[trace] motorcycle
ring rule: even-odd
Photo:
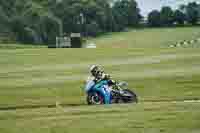
[[[111,104],[126,103],[136,103],[138,102],[138,98],[136,94],[133,90],[128,89],[128,83],[124,82],[116,82],[115,84],[109,85],[102,85],[103,89],[110,91],[111,97],[110,95],[111,100]],[[91,88],[95,86],[93,85],[89,85],[93,81],[88,81],[86,84],[86,86],[90,86],[90,87],[87,92],[87,101],[88,105],[94,105],[105,104],[104,99],[100,92],[94,90],[94,89]]]

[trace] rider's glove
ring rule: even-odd
[[[115,85],[116,83],[116,81],[112,80],[108,80],[108,83],[111,87],[111,85]]]

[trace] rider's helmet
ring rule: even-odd
[[[90,71],[91,73],[94,77],[100,72],[98,71],[102,71],[101,70],[100,66],[96,65],[92,65],[90,68]]]

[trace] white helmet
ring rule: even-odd
[[[99,66],[97,65],[93,65],[90,67],[90,71],[93,76],[94,76],[101,70]]]
[[[98,69],[98,65],[92,65],[90,68],[90,72],[94,71]]]

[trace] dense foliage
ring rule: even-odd
[[[138,27],[143,17],[140,15],[140,10],[136,1],[134,0],[0,0],[0,26],[1,32],[6,32],[13,33],[16,37],[19,42],[35,44],[39,44],[44,43],[44,44],[55,43],[55,37],[60,36],[74,32],[79,32],[86,36],[96,36],[103,33],[111,32],[122,31],[130,27]],[[186,23],[194,25],[198,23],[200,16],[200,5],[194,2],[181,6],[180,9],[174,11],[169,7],[163,7],[160,11],[154,10],[148,14],[148,20],[146,23],[150,26],[171,26],[175,24],[184,25],[182,24]]]
[[[136,27],[141,19],[140,11],[137,4],[135,0],[122,0],[115,2],[110,1],[106,0],[19,0],[15,1],[11,0],[1,0],[0,3],[0,27],[6,27],[5,30],[12,32],[17,36],[17,40],[26,43],[55,43],[55,36],[61,36],[65,33],[66,34],[73,32],[80,32],[86,36],[95,36],[102,33],[115,31],[119,31],[123,30],[128,27]]]
[[[171,7],[166,6],[162,7],[161,11],[155,10],[149,13],[148,18],[148,24],[151,26],[155,26],[153,27],[160,26],[171,26],[176,24],[180,25],[187,24],[194,25],[198,24],[198,23],[200,19],[200,4],[195,3],[197,2],[192,2],[186,5],[182,5],[179,7],[181,8],[174,11]]]

